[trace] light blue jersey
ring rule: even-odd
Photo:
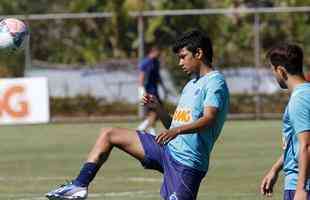
[[[298,134],[310,130],[310,83],[306,83],[297,86],[293,91],[287,106],[286,107],[285,112],[283,116],[283,133],[284,161],[283,170],[285,174],[285,183],[284,190],[296,190],[298,175],[298,167],[299,147]],[[310,178],[306,185],[307,190],[310,190]]]
[[[203,116],[204,108],[208,106],[217,108],[218,110],[216,120],[214,125],[209,127],[204,127],[201,131],[190,134],[183,134],[179,135],[173,140],[168,143],[168,147],[173,158],[178,161],[187,166],[195,168],[199,170],[206,171],[208,170],[209,162],[209,157],[212,150],[213,146],[221,131],[229,109],[229,91],[223,75],[217,71],[213,71],[197,79],[194,79],[188,82],[183,90],[176,110],[174,114],[172,123],[170,128],[172,128],[191,123],[197,120]]]

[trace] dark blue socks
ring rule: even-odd
[[[88,186],[92,180],[93,180],[97,173],[99,169],[99,168],[98,164],[94,163],[85,163],[82,168],[78,176],[73,182],[74,185],[81,187],[88,187]]]

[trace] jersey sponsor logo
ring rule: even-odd
[[[183,122],[190,122],[192,120],[191,111],[190,109],[189,109],[180,108],[176,110],[173,116],[173,121],[185,123]]]
[[[178,198],[175,192],[169,196],[169,200],[178,200]]]
[[[199,88],[194,92],[194,96],[198,96],[200,93],[201,89]]]
[[[29,105],[27,101],[23,98],[25,94],[25,87],[22,85],[16,85],[9,87],[5,90],[4,90],[2,95],[0,97],[0,117],[5,113],[9,115],[10,117],[15,118],[21,118],[26,117],[29,113]]]

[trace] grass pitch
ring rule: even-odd
[[[122,127],[133,128],[137,125],[133,123],[101,124],[58,124],[23,126],[8,126],[0,127],[0,200],[43,200],[46,192],[63,183],[66,179],[70,180],[78,174],[81,165],[99,133],[101,127]],[[281,153],[281,121],[230,121],[227,122],[211,156],[211,163],[209,171],[200,188],[198,200],[256,200],[264,199],[259,193],[259,186],[262,177]],[[115,148],[104,168],[100,170],[95,180],[91,185],[89,199],[98,200],[160,200],[159,193],[161,181],[161,175],[155,171],[144,170],[136,160],[121,152]],[[274,197],[270,199],[277,200],[282,199],[282,186],[283,178],[279,178]]]

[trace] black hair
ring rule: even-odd
[[[280,44],[270,49],[267,54],[266,57],[274,67],[281,66],[282,66],[286,69],[289,74],[294,75],[302,75],[303,73],[303,50],[298,45],[294,44],[290,44],[284,43],[285,44]]]
[[[176,40],[174,45],[173,45],[172,49],[174,53],[178,53],[180,49],[181,49],[185,47],[191,52],[194,54],[196,53],[198,48],[201,48],[204,54],[205,58],[204,62],[208,65],[212,63],[213,53],[212,43],[209,37],[203,32],[199,30],[196,29],[183,33],[177,40]]]
[[[155,49],[161,50],[160,49],[159,45],[156,45],[158,44],[151,42],[153,43],[146,43],[145,46],[145,50],[146,54],[148,54]]]

